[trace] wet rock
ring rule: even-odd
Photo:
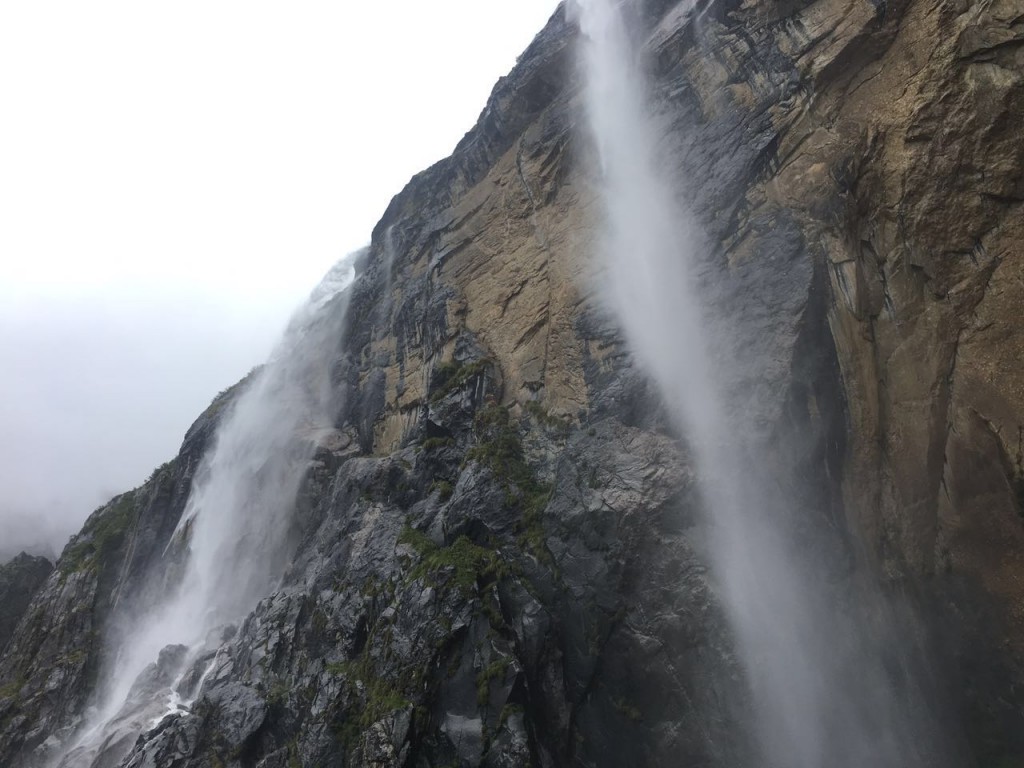
[[[494,91],[478,123],[450,157],[415,177],[386,210],[354,284],[335,382],[346,403],[317,453],[297,503],[295,555],[279,588],[192,664],[181,690],[195,705],[145,730],[121,765],[133,768],[472,766],[752,765],[743,677],[702,551],[697,478],[686,450],[597,296],[591,272],[598,228],[593,149],[580,129],[575,26],[559,11]],[[704,232],[701,296],[717,310],[709,329],[729,378],[723,396],[751,432],[750,470],[797,494],[793,515],[825,522],[847,548],[817,552],[839,594],[873,578],[894,594],[911,634],[942,673],[931,689],[966,764],[1010,763],[1024,755],[1024,629],[1021,624],[1023,378],[1020,332],[1024,96],[1018,11],[1012,3],[804,1],[682,3],[651,0],[638,11],[656,111],[670,129],[663,152]],[[0,764],[34,767],[60,751],[84,716],[115,626],[177,583],[184,542],[172,539],[192,478],[230,392],[197,420],[175,461],[92,516],[22,615],[0,665]],[[138,693],[166,684],[174,653],[151,668]]]
[[[53,570],[53,565],[43,557],[36,557],[22,553],[9,562],[0,566],[0,652],[4,649],[9,641],[19,620],[31,602],[35,594]]]

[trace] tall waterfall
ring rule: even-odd
[[[934,764],[911,714],[910,686],[897,686],[883,656],[888,650],[884,625],[886,612],[882,601],[847,588],[845,607],[799,548],[785,522],[789,498],[748,469],[757,452],[740,437],[754,430],[738,421],[723,391],[727,379],[708,333],[712,308],[700,306],[695,270],[703,248],[698,227],[681,204],[663,152],[666,141],[647,109],[647,88],[624,16],[623,3],[612,0],[578,0],[577,8],[582,34],[581,61],[586,80],[586,108],[601,165],[607,298],[638,361],[652,377],[695,456],[705,517],[707,553],[716,590],[728,616],[748,682],[755,722],[751,729],[765,765],[798,768],[901,768]]]
[[[341,404],[331,370],[346,314],[349,283],[353,280],[355,253],[332,268],[290,323],[267,364],[252,377],[223,418],[213,445],[195,476],[189,499],[175,535],[188,542],[183,578],[173,594],[136,622],[121,640],[114,668],[95,716],[57,763],[60,768],[116,765],[141,733],[198,693],[193,682],[187,692],[183,674],[200,655],[217,647],[223,628],[243,618],[279,581],[291,555],[292,513],[301,484],[320,440],[333,432],[334,421]]]

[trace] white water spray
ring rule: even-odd
[[[141,733],[167,714],[189,705],[180,690],[186,670],[198,656],[217,647],[223,628],[241,619],[275,588],[290,559],[293,529],[291,516],[300,487],[319,442],[332,432],[341,403],[331,370],[346,314],[347,287],[353,280],[355,254],[343,260],[331,270],[293,318],[267,364],[248,381],[219,426],[215,442],[194,479],[190,496],[175,535],[188,541],[183,580],[169,599],[135,622],[121,642],[114,670],[93,720],[57,763],[62,768],[115,764]],[[202,679],[192,692],[193,698],[202,686]]]
[[[756,722],[754,728],[765,765],[798,768],[905,768],[925,765],[892,683],[866,626],[879,617],[873,605],[840,610],[783,524],[787,501],[777,489],[760,484],[747,464],[756,454],[737,437],[753,431],[734,417],[720,386],[727,380],[713,354],[706,308],[701,307],[694,273],[702,246],[699,231],[680,203],[668,171],[663,136],[646,109],[646,85],[618,3],[613,0],[578,0],[588,116],[601,161],[605,221],[606,293],[639,363],[649,372],[693,450],[700,474],[709,559],[721,601],[727,612],[747,675]]]

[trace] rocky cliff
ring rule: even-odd
[[[450,157],[415,177],[384,212],[351,292],[346,330],[331,355],[345,406],[306,479],[294,513],[301,539],[281,587],[224,638],[202,682],[194,706],[112,746],[102,765],[163,768],[338,766],[755,766],[745,734],[742,675],[699,548],[693,467],[595,292],[592,274],[598,217],[593,150],[582,127],[575,26],[560,10],[494,91],[479,121]],[[1024,349],[1016,311],[1024,302],[1024,4],[1019,0],[716,0],[698,3],[648,0],[639,19],[656,110],[673,139],[663,150],[706,234],[708,287],[748,367],[729,389],[757,406],[747,416],[780,483],[798,484],[807,507],[843,531],[849,548],[828,572],[838,583],[877,578],[906,618],[960,765],[1024,765]],[[191,429],[177,458],[91,517],[32,600],[0,659],[0,765],[44,766],[87,714],[96,683],[110,663],[108,636],[175,578],[181,551],[167,546],[231,391],[221,396]],[[140,685],[164,683],[157,665]]]
[[[10,640],[19,621],[29,605],[36,592],[43,584],[53,569],[53,565],[43,557],[36,557],[23,553],[0,567],[0,649],[4,648]]]

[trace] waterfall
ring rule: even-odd
[[[785,511],[796,503],[751,470],[757,447],[743,442],[755,430],[736,416],[724,392],[728,379],[710,331],[713,308],[700,305],[696,268],[706,250],[696,223],[683,207],[665,155],[666,137],[648,112],[646,84],[620,1],[577,0],[587,117],[600,160],[603,217],[604,293],[639,364],[647,371],[692,450],[700,479],[706,552],[716,591],[728,617],[747,680],[754,721],[751,731],[765,765],[798,768],[901,768],[938,765],[917,721],[914,686],[895,683],[890,659],[899,657],[885,623],[886,609],[877,591],[848,586],[841,596],[797,545]]]
[[[340,389],[332,380],[332,368],[343,327],[357,253],[338,262],[318,285],[305,305],[294,315],[266,365],[252,375],[222,418],[215,440],[194,477],[191,492],[175,535],[187,548],[183,575],[173,594],[142,617],[135,617],[119,643],[111,678],[104,687],[96,712],[55,765],[61,768],[116,765],[140,735],[167,714],[187,706],[198,695],[202,683],[187,685],[185,676],[195,659],[217,648],[226,627],[242,619],[277,585],[290,559],[294,532],[291,515],[303,480],[319,442],[333,433]]]

